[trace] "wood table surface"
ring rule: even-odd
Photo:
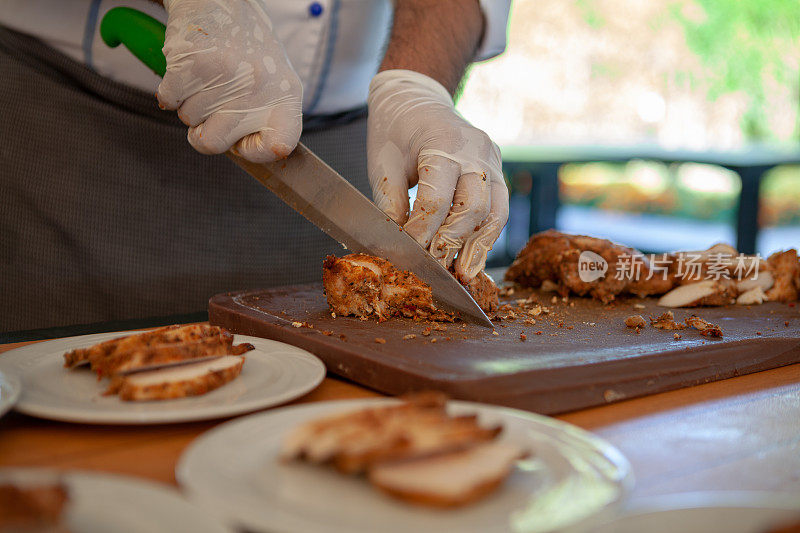
[[[557,417],[595,433],[619,448],[631,461],[636,479],[631,499],[679,492],[717,490],[764,490],[800,492],[800,363],[772,370],[570,413]],[[42,420],[12,412],[0,419],[0,466],[32,466],[95,470],[127,474],[175,484],[174,469],[179,456],[195,437],[226,420],[153,426],[97,426],[62,423]],[[329,376],[317,389],[293,403],[378,396],[376,392]],[[0,359],[3,352],[29,343],[0,345]]]

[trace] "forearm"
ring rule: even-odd
[[[392,31],[385,55],[379,70],[400,69],[412,70],[431,77],[443,85],[451,94],[455,92],[467,66],[472,60],[480,42],[484,25],[483,15],[477,0],[396,0]]]

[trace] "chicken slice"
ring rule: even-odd
[[[370,469],[368,476],[371,483],[391,496],[413,503],[437,507],[452,507],[461,506],[475,501],[487,495],[498,487],[507,477],[518,460],[523,458],[528,454],[516,444],[501,442],[489,442],[456,452],[432,456],[411,461],[401,461],[378,464]]]
[[[184,326],[172,325],[141,333],[119,337],[86,348],[82,348],[70,351],[64,354],[66,368],[71,368],[90,361],[128,351],[137,348],[141,349],[149,346],[192,341],[215,336],[225,338],[230,337],[230,333],[222,328],[205,324]]]
[[[664,307],[684,307],[717,306],[729,305],[734,301],[737,293],[735,281],[728,279],[706,280],[689,284],[680,285],[659,299],[658,304]]]
[[[240,355],[254,348],[251,344],[245,343],[232,347],[233,336],[228,332],[227,336],[203,338],[197,341],[174,344],[147,346],[92,360],[92,369],[97,373],[99,378],[127,372],[150,370],[154,368],[183,363],[189,360],[227,355]]]
[[[502,431],[499,426],[484,427],[480,426],[476,415],[452,416],[447,414],[442,394],[428,394],[409,398],[405,403],[365,409],[312,421],[298,427],[285,438],[281,455],[285,459],[301,458],[313,463],[330,463],[343,473],[354,474],[368,470],[372,465],[388,461],[409,460],[459,450],[492,440]]]
[[[457,417],[437,416],[418,416],[398,417],[386,424],[381,425],[359,439],[352,439],[344,443],[334,460],[334,465],[342,472],[350,474],[363,472],[373,465],[388,461],[407,460],[464,449],[480,443],[492,440],[501,432],[501,427],[497,426],[482,428],[474,415]]]
[[[205,394],[226,384],[240,375],[245,360],[244,356],[227,355],[220,357],[154,370],[138,372],[115,377],[106,392],[107,395],[116,394],[124,401],[146,401],[172,399]]]
[[[769,299],[761,286],[756,286],[756,287],[740,293],[736,300],[737,305],[760,305]]]
[[[389,406],[358,410],[311,421],[300,426],[290,433],[284,441],[281,455],[284,459],[303,458],[316,463],[329,461],[343,449],[350,440],[357,440],[367,434],[376,434],[384,427],[392,424],[394,420],[407,421],[415,417],[420,418],[434,417],[438,420],[446,418],[446,397],[438,393],[419,393],[406,397],[403,403]]]
[[[393,316],[438,320],[452,321],[454,317],[442,310],[438,309],[434,303],[431,288],[413,273],[397,269],[390,262],[380,258],[363,254],[351,254],[340,258],[328,255],[323,264],[323,284],[328,303],[333,312],[346,316],[352,315],[364,318],[374,316],[381,320],[385,320]],[[484,310],[490,311],[498,307],[497,288],[489,277],[481,272],[467,287]]]

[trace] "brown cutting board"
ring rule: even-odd
[[[558,413],[726,378],[800,362],[800,307],[777,303],[748,307],[735,306],[674,311],[677,321],[694,314],[723,327],[723,339],[705,338],[692,328],[679,331],[681,338],[676,340],[671,332],[648,327],[638,333],[623,324],[625,317],[636,314],[656,316],[664,311],[653,299],[625,299],[607,305],[585,298],[552,301],[552,294],[534,292],[535,297],[552,312],[535,317],[536,325],[524,324],[522,319],[498,321],[495,336],[490,329],[475,325],[445,324],[446,330],[432,330],[427,337],[421,333],[432,325],[399,318],[383,322],[331,316],[320,285],[304,285],[217,295],[209,301],[209,320],[234,332],[282,341],[306,349],[323,359],[329,371],[384,393],[396,394],[425,389],[440,389],[455,398],[515,407],[547,414]],[[508,300],[528,296],[529,292],[511,296]],[[411,333],[417,338],[404,340]]]

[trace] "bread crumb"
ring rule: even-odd
[[[694,315],[693,315],[685,319],[685,324],[698,330],[701,335],[713,337],[722,337],[723,335],[721,328],[718,325],[710,323]]]
[[[293,321],[291,325],[295,328],[299,328],[302,327],[303,324],[302,323],[298,321]]]
[[[650,317],[650,325],[658,329],[673,330],[680,330],[685,329],[686,325],[684,324],[675,322],[672,311],[667,311],[658,317],[659,318]]]
[[[527,335],[524,333],[520,333],[520,340],[523,342],[527,340]]]
[[[386,340],[383,338],[377,337],[374,339],[375,343],[382,344],[386,344]]]
[[[634,315],[627,317],[624,321],[625,325],[630,328],[635,328],[638,330],[645,327],[646,323],[644,319],[641,315]]]
[[[435,338],[433,338],[429,341],[432,343],[436,343],[437,341],[437,339]]]
[[[673,337],[675,340],[679,340],[683,337],[680,334],[676,333],[673,336]]]
[[[331,312],[331,317],[335,319],[337,316],[335,312]]]
[[[646,306],[640,303],[637,303],[632,306],[636,309],[645,309]]]
[[[425,336],[429,336],[431,333],[431,329],[429,326],[422,331],[422,335]]]
[[[409,340],[417,338],[415,334],[408,334],[403,337],[403,340]]]
[[[534,319],[530,319],[530,318],[524,320],[524,324],[529,325],[534,325],[536,324],[536,320]]]
[[[497,336],[499,336],[499,333],[495,330],[493,330],[492,333],[492,335]]]

